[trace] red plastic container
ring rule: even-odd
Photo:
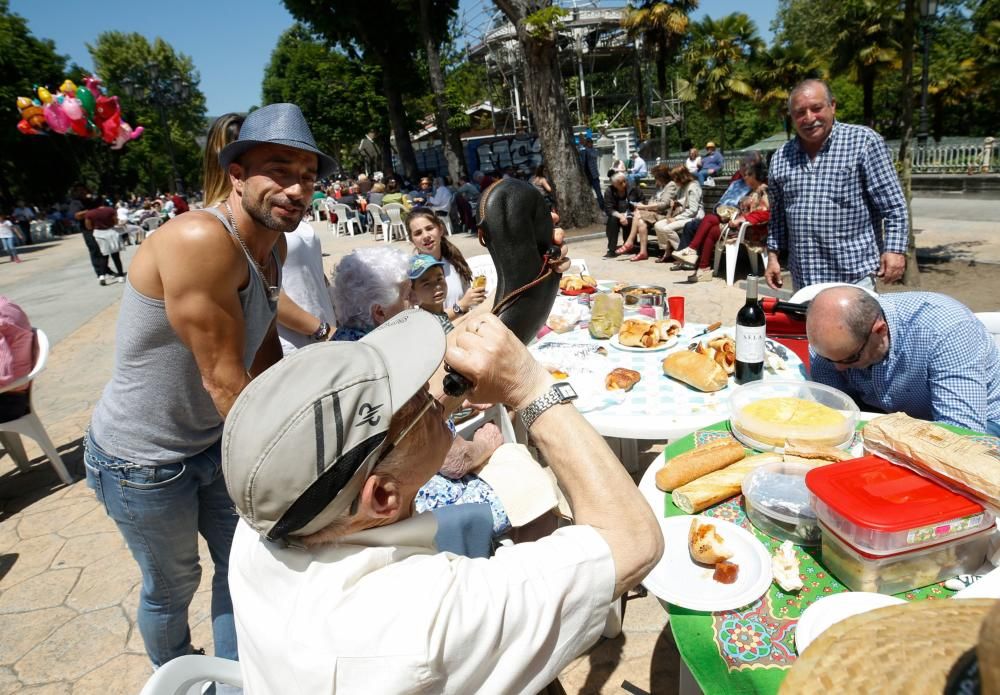
[[[982,531],[993,525],[994,515],[980,504],[902,466],[897,466],[875,455],[815,468],[807,473],[806,482],[818,518],[842,540],[863,554],[884,556],[910,552],[921,548],[957,540]]]

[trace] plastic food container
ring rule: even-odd
[[[993,530],[988,528],[966,537],[900,554],[876,556],[860,552],[853,548],[820,521],[822,533],[822,563],[839,581],[852,590],[894,594],[925,586],[962,574],[973,573],[982,565]]]
[[[797,545],[815,546],[820,544],[820,532],[817,517],[811,506],[810,494],[805,482],[806,473],[812,469],[808,464],[776,462],[758,467],[744,478],[742,488],[747,516],[756,528],[770,536],[782,540],[790,540]]]
[[[905,552],[967,537],[993,525],[995,516],[980,504],[902,466],[897,466],[875,455],[816,468],[808,472],[805,479],[818,518],[844,541],[860,552],[880,556]]]
[[[787,380],[768,380],[754,382],[737,388],[730,398],[731,428],[738,440],[757,451],[770,451],[783,449],[789,439],[808,444],[847,448],[853,440],[860,411],[851,398],[839,390],[818,383]]]

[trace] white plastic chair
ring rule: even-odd
[[[346,205],[334,203],[329,206],[331,212],[337,216],[335,236],[340,236],[342,229],[346,235],[353,236],[358,232],[357,221],[353,213]]]
[[[505,443],[513,443],[517,441],[513,425],[503,405],[497,403],[481,413],[457,425],[456,430],[457,434],[467,440],[471,440],[475,432],[487,423],[491,422],[497,425],[501,432]]]
[[[715,255],[713,267],[715,273],[718,272],[722,252],[724,247],[726,258],[726,280],[728,286],[733,286],[735,279],[735,270],[740,248],[746,246],[750,261],[752,274],[760,276],[760,268],[766,268],[767,262],[767,252],[765,247],[759,251],[762,265],[758,265],[756,252],[744,243],[745,232],[752,226],[747,222],[743,222],[734,236],[731,229],[726,225],[721,234],[715,249]]]
[[[1000,346],[1000,312],[981,312],[974,315],[985,325],[987,330],[993,337],[999,348]]]
[[[5,448],[20,470],[25,471],[29,468],[28,459],[19,435],[25,435],[35,440],[49,458],[50,462],[62,481],[68,485],[73,483],[73,478],[67,470],[58,452],[37,415],[32,400],[32,388],[28,389],[28,413],[14,420],[0,423],[0,438]],[[34,366],[29,374],[8,384],[0,392],[4,392],[19,388],[32,383],[45,367],[49,353],[50,346],[46,334],[41,329],[34,329],[36,340],[36,349],[37,353]]]
[[[206,655],[186,655],[171,660],[156,670],[141,690],[140,695],[195,695],[202,692],[203,685],[212,682],[221,683],[238,688],[244,687],[239,662]]]
[[[486,289],[487,295],[496,289],[498,280],[495,265],[492,258],[489,254],[480,254],[466,259],[473,276],[482,275],[487,278]]]
[[[377,236],[380,230],[385,241],[389,241],[388,236],[389,223],[385,218],[386,213],[381,206],[369,203],[367,206],[367,212],[372,220],[371,231]]]
[[[406,240],[406,231],[402,216],[405,209],[401,204],[391,203],[383,208],[389,219],[389,223],[388,234],[384,235],[386,244],[393,241],[397,232],[400,240]]]
[[[144,231],[138,236],[137,240],[139,243],[158,229],[162,222],[160,216],[153,216],[155,217],[150,217],[142,221],[139,226]]]
[[[433,209],[436,216],[441,220],[445,227],[447,236],[451,236],[453,233],[453,226],[451,220],[450,210],[447,211],[438,209]]]

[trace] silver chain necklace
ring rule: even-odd
[[[248,258],[252,263],[254,268],[264,287],[266,288],[268,300],[271,302],[277,302],[280,294],[280,287],[268,284],[264,270],[251,253],[240,235],[230,204],[226,200],[225,205],[229,220],[232,226],[234,235]]]

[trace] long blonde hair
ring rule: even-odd
[[[227,198],[231,189],[231,185],[228,173],[220,166],[218,157],[221,150],[227,145],[237,139],[246,116],[236,113],[228,113],[215,120],[209,131],[206,143],[203,167],[203,205],[207,208],[218,204]]]

